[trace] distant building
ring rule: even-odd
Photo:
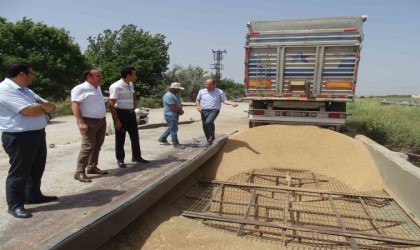
[[[410,97],[415,98],[420,98],[420,94],[414,94]]]

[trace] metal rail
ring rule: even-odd
[[[283,246],[293,245],[332,248],[345,246],[352,249],[386,249],[400,247],[420,246],[420,228],[399,206],[391,197],[382,192],[358,193],[340,184],[336,180],[307,171],[298,171],[290,169],[272,169],[271,171],[263,170],[255,170],[232,177],[229,181],[220,181],[201,179],[196,183],[207,188],[201,196],[185,194],[185,198],[197,201],[190,208],[181,214],[187,217],[205,220],[205,224],[213,227],[236,232],[238,236],[250,237],[279,242]]]
[[[276,228],[280,229],[293,230],[305,232],[312,232],[346,237],[350,237],[362,239],[375,240],[390,243],[404,244],[416,246],[420,246],[420,240],[413,240],[395,237],[389,236],[383,236],[366,233],[355,233],[351,231],[343,230],[333,230],[325,228],[304,226],[286,225],[278,223],[274,223],[257,221],[246,219],[240,219],[232,218],[224,216],[219,216],[197,213],[185,211],[181,214],[186,217],[217,221],[228,222],[240,224],[256,225],[260,226]]]

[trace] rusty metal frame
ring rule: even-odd
[[[236,231],[237,236],[258,236],[276,240],[283,246],[314,240],[315,244],[323,244],[327,246],[345,246],[352,249],[386,249],[392,247],[401,247],[420,246],[420,227],[405,214],[394,200],[385,193],[356,193],[351,190],[339,191],[316,189],[322,187],[321,183],[330,181],[310,172],[308,177],[299,178],[292,171],[286,170],[284,175],[278,176],[252,171],[243,176],[246,183],[231,181],[198,180],[198,183],[207,184],[208,188],[205,195],[199,197],[186,195],[185,198],[197,200],[192,208],[182,213],[183,216],[204,220],[212,225],[217,227],[216,223],[226,223],[218,227]],[[395,217],[376,216],[374,211],[391,209],[397,213],[403,213]],[[406,225],[415,229],[414,236],[406,237],[398,233],[393,235],[394,230],[407,230]],[[308,204],[320,203],[330,208],[324,211],[317,209],[311,210]],[[328,222],[324,225],[318,222],[307,222],[311,218],[317,216],[319,221],[328,217]],[[259,184],[255,181],[259,178],[263,181],[269,181],[274,185]],[[233,200],[235,189],[240,193],[241,200]],[[311,181],[311,188],[299,187]],[[240,210],[227,212],[227,210],[236,208]],[[368,226],[367,232],[360,229]],[[275,205],[266,202],[271,199]],[[199,206],[201,210],[195,210],[195,206]],[[276,230],[269,232],[268,227]],[[336,222],[331,222],[334,217]],[[354,213],[350,213],[355,209]]]

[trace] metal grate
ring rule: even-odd
[[[187,193],[186,198],[194,199],[195,203],[187,210],[183,212],[184,216],[203,220],[206,225],[234,232],[238,235],[277,243],[283,246],[329,249],[379,249],[402,248],[420,246],[420,228],[404,212],[392,198],[382,192],[358,193],[338,181],[307,171],[273,169],[240,174],[232,178],[227,182],[204,180],[199,181],[199,185],[206,190],[198,197]]]

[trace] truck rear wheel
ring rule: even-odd
[[[261,122],[249,121],[249,128],[257,127],[260,126],[269,125],[269,123],[265,122]]]
[[[340,112],[346,112],[346,103],[344,102],[331,102],[327,107],[327,111]]]
[[[255,109],[267,109],[267,105],[264,101],[256,100],[252,100],[249,105],[250,108]]]

